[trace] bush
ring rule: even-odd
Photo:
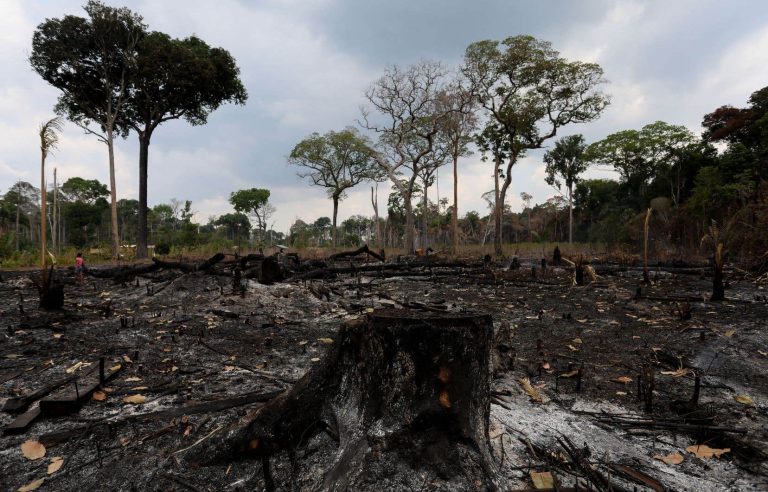
[[[170,251],[171,248],[169,243],[161,242],[163,243],[158,243],[155,247],[155,253],[159,255],[167,255],[171,252]]]

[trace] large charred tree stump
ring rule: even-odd
[[[488,315],[459,315],[387,310],[368,315],[366,319],[346,324],[339,332],[333,347],[319,363],[292,388],[259,409],[248,425],[230,428],[222,438],[197,451],[191,460],[205,463],[225,461],[247,457],[261,459],[268,489],[281,479],[270,472],[270,462],[286,455],[296,458],[296,453],[324,431],[332,445],[321,461],[302,471],[294,463],[293,476],[282,478],[305,487],[327,490],[379,489],[383,484],[403,486],[411,480],[423,482],[426,475],[456,486],[463,484],[476,488],[478,479],[486,488],[495,489],[495,470],[488,435],[490,404],[490,358],[493,339],[492,320]],[[322,474],[310,473],[320,466]]]
[[[37,287],[40,299],[40,308],[48,310],[59,310],[63,309],[64,301],[64,285],[60,278],[55,273],[53,266],[48,270],[43,270],[39,278],[33,278],[33,282]]]

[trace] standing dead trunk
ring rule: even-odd
[[[428,235],[428,187],[427,182],[425,179],[422,201],[422,207],[423,207],[421,220],[422,222],[422,236],[421,247],[425,254],[427,249],[429,240]]]
[[[403,196],[406,215],[405,238],[405,245],[406,253],[410,255],[415,254],[415,236],[414,238],[415,222],[411,198],[411,193],[409,192],[407,196]]]
[[[375,227],[376,241],[376,245],[377,249],[383,248],[383,243],[381,233],[381,226],[379,218],[378,207],[378,198],[377,193],[374,192],[374,187],[371,187],[371,201],[374,212]],[[376,189],[377,192],[377,186]]]
[[[43,150],[41,158],[41,186],[40,190],[41,194],[41,199],[40,212],[41,216],[40,223],[41,231],[40,235],[41,249],[41,274],[44,279],[47,274],[46,271],[46,224],[47,217],[46,210],[46,196],[45,173],[45,150]]]
[[[292,481],[299,489],[328,490],[357,490],[409,484],[416,488],[428,478],[462,490],[473,490],[481,483],[485,489],[496,489],[496,468],[492,458],[489,438],[491,347],[494,334],[490,316],[423,313],[392,310],[377,312],[342,327],[325,357],[293,387],[258,410],[248,425],[232,427],[217,440],[209,440],[187,457],[190,461],[207,463],[248,457],[262,460],[266,484],[277,488],[290,487],[289,483],[271,483],[270,462],[311,443],[316,459],[294,461]],[[325,471],[321,477],[317,473],[318,466]]]
[[[711,300],[725,300],[724,276],[723,275],[724,261],[722,253],[723,245],[722,243],[717,243],[713,264],[713,291]]]

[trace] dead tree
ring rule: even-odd
[[[406,481],[425,473],[457,485],[461,483],[473,489],[478,479],[489,489],[495,489],[496,468],[491,455],[488,431],[490,408],[490,357],[493,340],[491,316],[425,313],[416,311],[384,310],[342,326],[331,349],[295,386],[259,409],[247,425],[236,425],[198,448],[186,459],[199,464],[227,462],[236,459],[249,458],[261,460],[267,489],[289,485],[275,482],[290,480],[301,488],[329,490],[357,490],[392,482],[396,474]],[[325,447],[321,465],[325,473],[320,477],[311,471],[319,464],[315,461],[301,474],[302,463],[293,464],[293,477],[274,477],[270,469],[271,460],[293,457],[311,442]],[[324,437],[323,431],[331,436],[318,444]]]

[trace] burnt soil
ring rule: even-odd
[[[66,283],[64,311],[41,311],[30,272],[0,272],[0,402],[22,396],[68,374],[66,370],[83,362],[72,374],[92,369],[103,356],[110,368],[121,364],[121,372],[103,387],[103,400],[89,399],[78,412],[63,417],[41,417],[23,434],[0,437],[0,490],[12,490],[45,477],[39,490],[262,490],[265,482],[260,464],[247,460],[194,469],[184,458],[185,451],[258,408],[256,403],[186,415],[184,410],[196,405],[286,389],[323,356],[342,323],[377,308],[405,308],[425,311],[487,313],[493,317],[498,344],[490,436],[503,489],[530,488],[532,472],[551,472],[560,486],[588,483],[558,443],[566,435],[581,451],[583,457],[621,490],[653,490],[660,485],[670,490],[768,490],[768,331],[768,287],[731,275],[725,301],[708,302],[712,279],[699,275],[652,272],[652,285],[644,285],[639,271],[602,276],[585,286],[572,286],[572,272],[552,267],[532,278],[530,264],[518,270],[454,268],[442,272],[436,267],[414,275],[385,278],[344,274],[333,280],[287,281],[265,286],[249,280],[244,294],[233,294],[230,276],[162,270],[125,283],[91,277],[78,284],[71,269],[58,271]],[[482,490],[488,485],[473,479],[433,476],[406,463],[390,483],[370,484],[370,490]],[[301,477],[292,477],[289,458],[272,460],[278,488],[311,489],[324,472],[312,464],[313,454],[328,454],[327,444],[317,441],[302,451]],[[637,397],[644,365],[654,373],[653,411],[644,413],[645,402]],[[49,443],[43,459],[24,458],[20,445],[30,439]],[[718,457],[702,458],[685,449],[697,443],[730,450]],[[534,401],[519,382],[526,377],[543,401]],[[46,472],[52,457],[63,457],[63,466],[51,475]],[[690,405],[696,374],[701,380],[697,406]],[[678,453],[683,463],[669,465],[657,458]],[[0,411],[0,427],[9,424],[16,415]],[[141,405],[123,401],[132,394],[146,397]],[[618,468],[631,470],[655,482],[621,473]],[[647,424],[628,427],[625,419],[640,419]],[[51,437],[71,429],[67,439]]]

